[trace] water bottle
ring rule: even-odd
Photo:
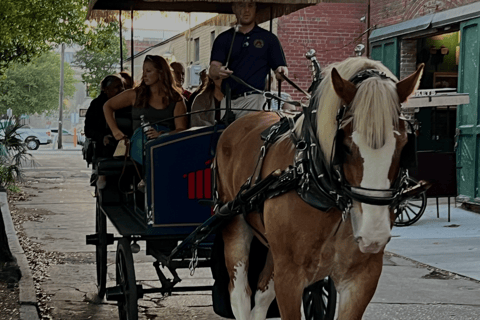
[[[149,123],[150,122],[145,121],[144,116],[145,115],[140,115],[142,129],[148,141],[149,140],[151,139],[146,135],[147,131],[148,131],[152,128]]]

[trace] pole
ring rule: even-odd
[[[62,149],[62,136],[63,108],[63,100],[64,78],[64,64],[65,48],[65,44],[61,44],[61,59],[60,74],[60,78],[59,99],[59,111],[58,132],[58,149]]]
[[[134,12],[132,8],[131,13],[131,76],[133,80],[134,78],[134,24],[133,26],[134,20]]]
[[[270,22],[269,24],[270,32],[273,33],[273,7],[274,6],[270,5]],[[271,91],[272,76],[270,71],[270,69],[269,72],[267,76],[268,78],[268,87],[267,89],[270,93]],[[270,98],[268,101],[268,108],[269,112],[271,109],[271,105],[272,101]],[[280,101],[277,101],[278,105],[279,106],[280,106]],[[281,108],[277,108],[279,109]]]
[[[119,15],[120,33],[120,70],[122,71],[124,70],[123,65],[123,43],[122,26],[122,10],[119,11]]]
[[[369,42],[370,30],[370,23],[371,25],[370,17],[371,13],[370,12],[371,8],[370,7],[370,0],[368,0],[367,7],[367,31],[368,29],[366,36],[367,37],[366,44],[366,57],[369,58],[370,56],[370,46]]]

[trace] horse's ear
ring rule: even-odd
[[[347,105],[350,104],[355,96],[357,89],[355,85],[349,81],[345,80],[341,77],[336,69],[337,68],[333,68],[331,73],[332,83],[336,93]]]
[[[400,103],[402,103],[406,101],[410,95],[412,95],[414,92],[418,87],[420,83],[421,76],[423,75],[424,65],[425,67],[424,63],[421,63],[416,72],[412,74],[406,78],[396,84],[397,88],[397,92],[399,97]]]

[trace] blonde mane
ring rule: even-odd
[[[343,103],[334,90],[331,79],[331,71],[335,67],[343,79],[349,79],[362,70],[373,69],[383,72],[394,81],[377,77],[368,78],[361,83],[351,104],[349,112],[353,114],[353,130],[364,136],[369,146],[375,149],[382,147],[386,139],[386,134],[398,125],[400,106],[395,84],[399,80],[380,62],[361,57],[354,57],[329,66],[323,71],[324,79],[315,94],[318,98],[319,103],[317,109],[317,133],[320,144],[327,161],[331,158],[332,146],[336,132],[337,126],[336,118],[338,110]],[[301,130],[301,125],[295,129]]]

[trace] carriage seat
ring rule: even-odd
[[[132,160],[127,159],[126,163],[123,158],[98,158],[96,165],[96,173],[99,175],[108,175],[106,176],[115,175],[120,175],[125,165],[125,172],[129,168],[133,168]]]

